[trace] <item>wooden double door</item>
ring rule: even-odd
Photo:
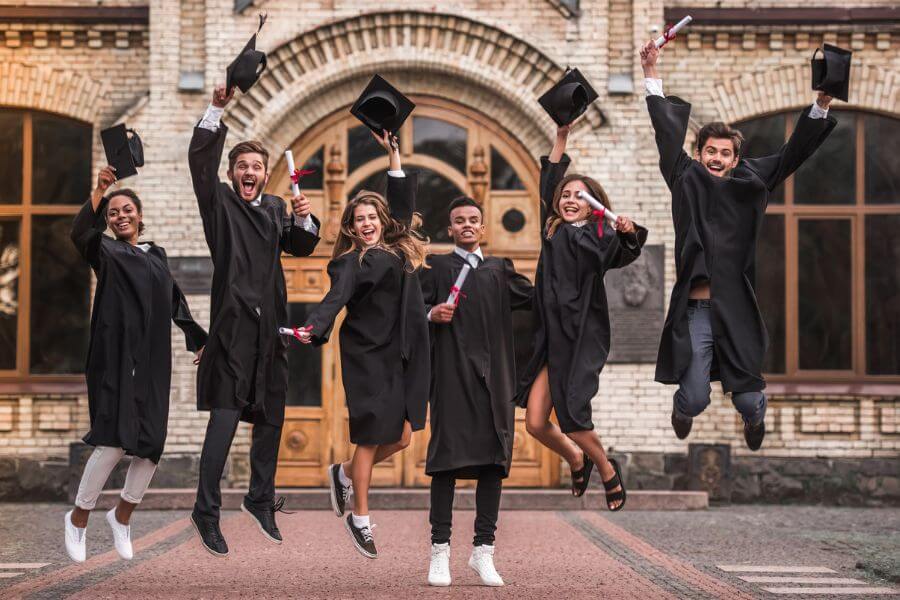
[[[533,278],[540,246],[537,202],[538,172],[536,164],[522,146],[488,116],[446,100],[423,96],[415,97],[416,111],[399,132],[404,168],[419,171],[417,210],[422,214],[433,252],[448,252],[452,247],[447,230],[447,207],[452,199],[463,194],[473,197],[484,209],[486,232],[481,246],[486,253],[512,258],[519,271]],[[303,187],[322,223],[321,241],[313,257],[283,259],[289,299],[291,325],[303,325],[310,309],[321,300],[330,285],[326,270],[346,201],[360,189],[383,190],[388,165],[386,156],[365,127],[344,111],[338,111],[301,136],[290,146],[299,166],[316,171],[302,180]],[[280,486],[322,486],[326,484],[325,470],[329,464],[347,459],[352,453],[341,373],[338,335],[332,335],[331,342],[319,348],[292,343],[289,352],[290,384],[276,483]],[[525,432],[524,410],[517,409],[513,464],[507,485],[525,487],[555,486],[559,480],[559,459]],[[374,468],[374,486],[412,487],[429,485],[424,472],[429,430],[415,433],[410,447]],[[530,313],[514,314],[519,363],[524,363],[530,350]],[[283,160],[273,167],[269,190],[286,196],[290,187],[287,170]]]

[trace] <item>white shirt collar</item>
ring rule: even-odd
[[[454,252],[462,258],[468,262],[468,255],[471,253],[458,246],[454,246]],[[471,254],[476,254],[482,263],[484,261],[484,257],[480,246]]]
[[[251,201],[251,205],[257,207],[261,205],[262,193],[262,191],[257,197],[257,198]]]
[[[581,221],[571,222],[570,225],[571,225],[578,228],[582,227],[588,223],[588,220],[579,220]]]

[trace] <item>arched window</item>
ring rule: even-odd
[[[826,381],[895,380],[900,373],[900,234],[900,118],[851,110],[833,110],[839,124],[816,154],[781,186],[768,207],[757,255],[756,291],[770,336],[770,347],[764,368],[774,379]],[[735,124],[747,138],[744,155],[754,157],[772,153],[786,141],[794,120],[791,113],[780,113]]]
[[[46,113],[0,108],[0,231],[0,381],[15,382],[40,380],[59,381],[61,375],[79,376],[67,381],[80,382],[88,340],[90,312],[90,271],[71,243],[69,236],[73,215],[89,196],[91,187],[92,128],[89,124]]]

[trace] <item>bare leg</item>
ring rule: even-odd
[[[578,431],[567,434],[578,446],[586,454],[590,457],[597,467],[603,481],[607,481],[615,475],[615,471],[607,456],[598,436],[592,429],[588,431]],[[615,508],[623,502],[620,500],[609,504],[610,509]],[[617,486],[613,491],[621,490],[621,486]]]
[[[91,511],[74,506],[71,516],[71,522],[75,527],[84,528],[87,526],[89,516]]]
[[[401,439],[397,442],[390,444],[379,445],[375,455],[375,464],[378,464],[397,452],[401,451],[408,447],[411,441],[412,432],[410,421],[405,421]]]
[[[564,435],[556,424],[550,421],[550,416],[552,409],[552,403],[550,395],[547,367],[545,365],[536,378],[529,393],[526,411],[526,430],[541,443],[563,457],[569,464],[572,469],[577,471],[583,467],[583,455],[577,445]]]
[[[120,498],[116,507],[115,516],[117,522],[123,525],[129,525],[131,516],[137,505]]]
[[[348,473],[353,483],[354,497],[354,507],[353,514],[360,515],[368,515],[368,492],[371,480],[372,470],[375,463],[375,457],[378,447],[375,445],[357,445],[355,449],[353,457],[350,463],[350,470]]]

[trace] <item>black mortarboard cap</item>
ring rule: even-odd
[[[538,99],[539,103],[559,126],[568,125],[585,112],[590,104],[597,99],[598,95],[578,69],[572,69],[567,71],[564,77]]]
[[[127,177],[137,174],[137,168],[144,165],[143,149],[141,141],[137,133],[132,129],[127,129],[124,124],[119,124],[101,131],[101,138],[104,148],[108,164],[114,167],[116,178],[120,180]]]
[[[822,47],[815,50],[811,61],[812,81],[812,90],[821,91],[831,96],[848,102],[849,82],[852,52],[826,43]],[[822,52],[822,58],[817,58],[818,52]]]
[[[381,137],[383,129],[395,135],[415,107],[415,104],[384,79],[376,74],[351,108],[350,113]]]
[[[245,93],[254,85],[267,66],[267,59],[266,54],[255,49],[257,36],[266,20],[266,14],[259,14],[259,27],[237,57],[228,66],[226,72],[226,93],[230,93],[235,85]]]

